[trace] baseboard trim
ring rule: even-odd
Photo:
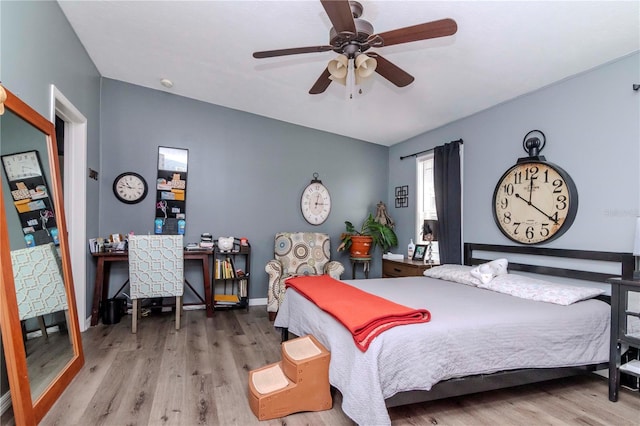
[[[256,306],[267,305],[267,298],[257,298],[255,299],[249,299],[249,305],[252,306]]]
[[[202,310],[206,309],[206,305],[202,304],[198,305],[183,305],[183,309],[184,311],[191,310]]]

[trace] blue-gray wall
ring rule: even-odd
[[[88,144],[87,154],[89,167],[98,168],[99,160],[99,111],[100,75],[73,31],[55,0],[30,2],[1,0],[0,5],[0,82],[45,117],[49,118],[50,98],[50,85],[54,84],[82,113],[87,118]],[[87,190],[87,217],[97,217],[98,207],[97,183],[88,179]],[[8,389],[4,360],[2,358],[0,388],[0,393],[4,394]],[[87,235],[95,235],[98,231],[98,221],[87,221]],[[95,267],[89,260],[86,284],[92,287]],[[91,305],[87,299],[87,306]]]
[[[48,117],[50,84],[54,83],[88,120],[88,166],[101,172],[99,182],[87,180],[87,236],[107,235],[113,232],[150,232],[154,213],[152,193],[139,205],[129,206],[116,202],[111,190],[114,176],[125,170],[139,171],[150,183],[154,178],[158,145],[189,148],[190,156],[187,240],[196,240],[201,232],[248,237],[254,247],[252,297],[266,297],[266,277],[261,268],[271,256],[273,235],[280,230],[319,230],[331,234],[335,246],[345,220],[360,221],[382,198],[396,222],[402,252],[411,236],[415,214],[415,168],[412,160],[399,161],[399,157],[463,137],[464,141],[464,240],[493,243],[510,243],[496,228],[491,217],[490,199],[498,177],[523,154],[521,140],[530,129],[543,129],[549,141],[543,155],[569,172],[577,184],[581,202],[574,225],[565,235],[547,246],[626,251],[632,250],[632,232],[640,201],[639,166],[639,94],[630,89],[640,78],[638,53],[387,148],[317,131],[106,79],[100,84],[100,76],[55,1],[30,2],[0,1],[0,80],[42,114]],[[334,207],[327,223],[313,228],[302,219],[298,205],[300,193],[316,171],[331,192]],[[394,209],[394,187],[409,184],[410,208]],[[87,307],[93,295],[94,262],[88,261]],[[373,276],[380,274],[379,262],[374,263]]]
[[[415,217],[415,162],[412,158],[400,161],[399,157],[430,148],[460,138],[464,140],[463,197],[463,241],[468,242],[503,244],[514,244],[500,233],[493,220],[491,200],[498,178],[521,157],[526,156],[521,144],[525,134],[534,129],[543,130],[548,142],[542,154],[550,161],[564,168],[575,181],[579,195],[579,207],[574,224],[563,236],[544,246],[559,248],[632,252],[635,221],[640,211],[640,92],[632,91],[632,84],[640,83],[640,54],[636,53],[626,57],[434,130],[393,146],[389,153],[389,200],[395,186],[410,185],[410,208],[397,212],[395,218],[398,224],[400,245],[405,246],[410,238]]]
[[[386,198],[388,178],[388,148],[177,96],[105,78],[103,82],[101,108],[100,235],[105,236],[114,233],[153,233],[158,146],[185,148],[189,150],[186,211],[187,219],[185,242],[198,242],[201,233],[208,232],[215,237],[224,236],[247,237],[252,247],[250,299],[266,298],[268,282],[264,266],[273,256],[274,234],[283,231],[307,231],[328,233],[332,240],[332,257],[342,260],[350,277],[351,269],[343,253],[336,253],[340,233],[344,231],[344,220],[361,223],[368,212],[374,213],[377,202]],[[304,188],[311,180],[315,171],[331,193],[332,208],[328,221],[319,226],[312,226],[303,219],[300,208],[300,197]],[[117,201],[112,190],[113,179],[126,170],[140,173],[150,185],[149,195],[139,204],[127,205]],[[126,278],[126,269],[115,264],[112,270],[112,293]],[[198,291],[202,292],[202,279],[196,268],[187,268],[187,278]],[[372,264],[372,275],[381,275],[381,261]],[[187,302],[196,300],[187,292],[184,297]]]
[[[99,169],[99,146],[100,76],[96,68],[65,17],[56,1],[15,1],[1,0],[0,5],[0,79],[6,87],[46,118],[49,118],[51,101],[51,84],[55,85],[65,96],[87,119],[87,166],[94,169]],[[90,219],[98,217],[98,186],[96,182],[87,178],[87,217],[86,236],[98,235],[98,221]],[[95,266],[88,253],[86,284],[92,290],[87,292],[87,312],[90,312],[90,304],[95,273]],[[72,212],[67,212],[67,222],[73,220]]]

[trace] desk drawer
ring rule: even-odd
[[[428,266],[418,262],[414,263],[410,263],[411,261],[406,260],[400,261],[396,261],[385,259],[383,261],[383,277],[387,278],[394,277],[419,276],[423,275],[424,270],[426,270]]]

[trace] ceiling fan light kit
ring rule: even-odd
[[[358,1],[338,0],[320,0],[333,26],[329,32],[329,44],[325,45],[254,52],[253,57],[257,59],[297,54],[333,51],[338,54],[337,58],[330,60],[327,67],[309,91],[310,95],[324,93],[333,80],[347,86],[347,98],[353,98],[354,87],[375,72],[398,87],[404,87],[414,82],[414,77],[389,61],[376,52],[364,55],[369,49],[453,35],[458,31],[456,21],[448,18],[375,34],[373,25],[361,18],[363,7]]]
[[[334,59],[330,60],[327,69],[330,74],[328,78],[347,87],[347,97],[352,100],[355,90],[355,86],[361,84],[363,80],[373,74],[377,65],[377,60],[364,54],[359,54],[353,59],[348,58],[346,55],[340,54]],[[360,89],[357,92],[362,93]]]

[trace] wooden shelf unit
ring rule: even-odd
[[[219,249],[217,240],[214,240],[213,257],[213,270],[211,285],[211,293],[212,303],[214,310],[221,309],[231,309],[244,308],[248,309],[249,305],[251,246],[247,240],[244,246],[239,238],[234,238],[233,247],[230,251],[223,251]],[[243,271],[244,275],[238,275],[239,270]]]

